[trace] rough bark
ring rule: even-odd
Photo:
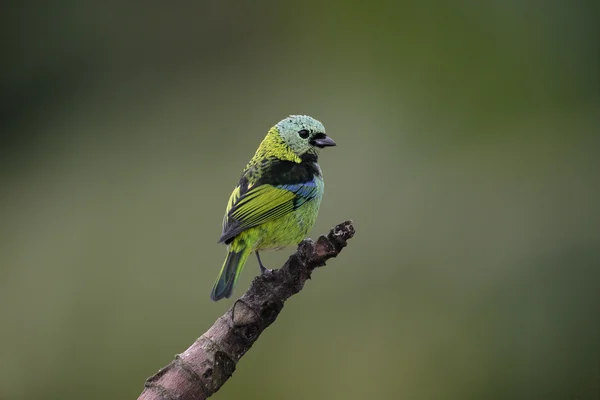
[[[320,236],[316,242],[308,238],[300,243],[296,253],[289,258],[282,268],[270,271],[255,278],[245,294],[199,338],[184,352],[176,356],[174,360],[147,380],[143,391],[137,400],[193,400],[206,399],[215,393],[231,376],[235,370],[237,363],[250,348],[265,329],[275,321],[287,299],[301,290],[315,268],[324,266],[327,259],[337,256],[354,234],[354,228],[351,221],[347,221],[333,228],[327,236]]]

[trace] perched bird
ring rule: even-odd
[[[315,222],[324,190],[324,183],[321,169],[317,163],[320,149],[337,144],[325,134],[325,129],[322,123],[308,116],[300,115],[293,115],[282,120],[270,129],[254,155],[243,171],[239,183],[233,191],[227,204],[222,233],[219,242],[227,244],[227,255],[211,293],[212,300],[217,301],[223,298],[229,298],[250,254],[255,251],[262,274],[266,271],[260,259],[259,250],[276,250],[302,241]]]

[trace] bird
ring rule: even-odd
[[[254,155],[243,170],[238,184],[230,195],[223,220],[222,233],[218,242],[227,245],[227,254],[211,293],[211,299],[215,301],[230,297],[246,262],[251,253],[255,252],[262,275],[269,271],[262,263],[259,252],[265,250],[279,250],[287,246],[300,243],[315,223],[324,190],[323,174],[318,163],[319,152],[325,147],[336,146],[335,141],[326,135],[325,128],[321,122],[309,116],[303,115],[290,115],[269,129]]]

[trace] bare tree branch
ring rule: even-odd
[[[351,220],[347,221],[333,228],[327,236],[320,236],[316,242],[307,239],[300,243],[296,253],[291,256],[281,269],[273,270],[255,278],[247,292],[199,338],[184,352],[176,356],[175,360],[147,380],[144,390],[137,400],[199,400],[206,399],[215,393],[229,378],[234,372],[237,363],[256,341],[264,329],[274,322],[287,299],[301,290],[315,268],[323,266],[329,258],[336,257],[347,244],[347,240],[353,237],[355,231]]]

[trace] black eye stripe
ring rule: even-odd
[[[308,130],[304,129],[298,132],[299,136],[304,139],[308,138],[310,136],[310,132]]]

